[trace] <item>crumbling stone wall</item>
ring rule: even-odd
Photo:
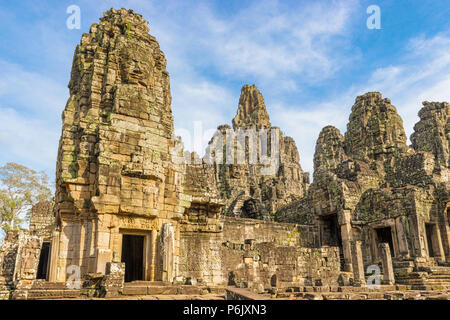
[[[53,201],[41,201],[32,207],[32,211],[31,216],[29,229],[31,233],[35,235],[42,236],[45,241],[50,240],[52,236],[52,234],[56,227],[56,222],[53,209],[54,205]]]
[[[180,280],[191,278],[191,280],[208,284],[235,284],[257,288],[261,286],[270,288],[270,281],[274,274],[282,286],[313,285],[316,280],[329,284],[337,281],[340,271],[339,249],[335,247],[328,247],[318,248],[318,239],[317,228],[311,226],[299,225],[230,217],[222,217],[223,229],[219,232],[196,232],[191,229],[184,230],[181,234],[181,250],[184,254],[180,257]]]
[[[30,289],[36,277],[42,243],[42,237],[30,234],[26,231],[16,231],[10,230],[7,234],[0,247],[0,291],[14,290],[14,298],[26,298],[26,290]]]
[[[325,238],[324,233],[329,232],[328,217],[336,216],[342,241],[341,248],[344,255],[346,272],[352,270],[352,255],[351,242],[361,241],[365,266],[380,262],[378,243],[387,239],[380,239],[377,233],[380,228],[388,228],[392,238],[392,250],[395,259],[414,259],[417,263],[449,260],[448,215],[446,211],[449,203],[448,192],[449,188],[448,169],[448,119],[449,105],[445,103],[434,103],[424,102],[424,107],[419,113],[420,120],[415,127],[415,131],[411,137],[412,147],[407,146],[401,118],[391,104],[389,99],[383,98],[380,93],[371,92],[356,98],[344,137],[336,128],[328,126],[323,129],[317,141],[314,159],[314,181],[310,187],[306,197],[278,211],[275,217],[277,221],[295,222],[315,220],[320,230],[321,245]],[[427,225],[432,234],[426,231]],[[432,250],[435,256],[430,258]],[[433,250],[429,246],[432,241]]]

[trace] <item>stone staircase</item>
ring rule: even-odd
[[[124,284],[123,295],[134,296],[157,295],[194,295],[217,294],[225,294],[225,289],[221,287],[198,286],[192,285],[175,285],[171,284],[161,281],[132,281]]]
[[[0,276],[0,300],[5,300],[9,299],[10,293],[10,291],[7,285],[6,286],[6,281],[4,277]]]
[[[62,282],[48,282],[44,280],[36,280],[33,284],[32,289],[28,290],[27,299],[33,299],[37,300],[42,299],[71,299],[80,297],[81,294],[81,290],[71,289],[67,287],[66,283]]]
[[[450,266],[442,266],[431,262],[426,265],[421,265],[417,266],[412,260],[407,260],[405,261],[399,261],[393,262],[396,283],[408,285],[414,290],[443,290],[450,289]]]
[[[258,294],[249,289],[227,287],[226,292],[225,299],[254,300],[282,299],[285,300],[446,300],[450,299],[450,289],[446,290],[411,290],[411,286],[401,285],[398,284],[394,285],[381,285],[376,289],[371,289],[364,286],[360,287],[346,286],[308,286],[292,287],[283,289],[279,288],[274,288],[267,292]]]

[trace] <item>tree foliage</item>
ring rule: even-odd
[[[29,221],[31,214],[31,207],[38,202],[51,199],[51,192],[49,185],[48,176],[43,172],[38,172],[16,163],[8,163],[0,168],[0,228],[5,232],[12,229],[18,229],[25,222]]]

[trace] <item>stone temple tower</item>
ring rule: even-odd
[[[149,34],[147,23],[142,17],[131,10],[111,10],[105,13],[99,24],[92,24],[89,34],[84,34],[75,52],[69,85],[70,95],[62,115],[62,131],[59,146],[56,174],[57,183],[55,208],[59,229],[54,233],[50,275],[50,281],[65,281],[67,267],[72,265],[79,266],[81,274],[104,272],[106,263],[116,259],[126,263],[126,280],[156,280],[171,281],[177,267],[179,233],[178,220],[182,217],[183,209],[181,205],[184,166],[176,159],[177,141],[172,138],[173,128],[170,87],[165,57],[154,37]]]

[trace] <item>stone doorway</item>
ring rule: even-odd
[[[145,236],[133,235],[128,235],[124,234],[122,240],[122,257],[121,261],[125,263],[125,282],[129,282],[139,280],[144,280],[144,244]]]
[[[40,254],[38,267],[36,279],[47,279],[49,263],[50,251],[50,242],[43,242]]]
[[[336,214],[330,214],[332,215],[325,216],[321,219],[323,219],[323,244],[325,245],[342,247],[342,241],[340,229],[338,222],[338,219]]]
[[[377,240],[377,244],[380,243],[388,243],[391,255],[393,258],[395,255],[393,241],[392,236],[392,232],[391,227],[384,227],[380,228],[375,228]]]
[[[343,249],[343,244],[341,234],[341,229],[338,220],[337,214],[330,214],[322,217],[322,244],[330,246],[339,246],[340,256],[341,270],[344,270],[345,265],[345,261]]]
[[[430,257],[434,257],[435,255],[433,248],[433,239],[432,241],[433,231],[434,225],[426,223],[425,226],[425,230],[427,242],[428,250],[428,256]]]

